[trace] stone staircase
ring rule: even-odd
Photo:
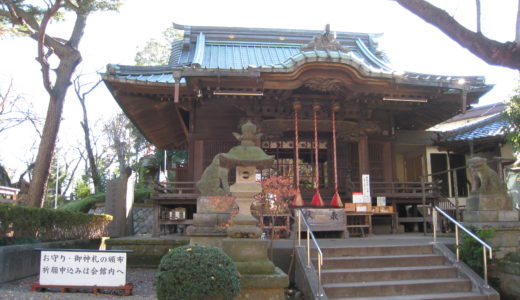
[[[328,299],[473,299],[499,299],[498,293],[490,292],[482,292],[476,285],[482,280],[470,280],[471,276],[461,276],[461,268],[451,263],[449,259],[442,254],[443,251],[434,251],[434,247],[430,244],[412,245],[349,246],[322,248],[324,259],[322,269],[322,276],[323,288]]]

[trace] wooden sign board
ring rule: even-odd
[[[345,213],[343,208],[334,209],[328,208],[323,208],[318,209],[310,208],[302,208],[303,216],[307,221],[310,226],[312,231],[344,231],[346,227]],[[306,231],[305,226],[302,225],[302,231]]]
[[[353,192],[352,195],[353,203],[364,203],[364,201],[363,194],[359,192]]]
[[[39,285],[44,286],[99,286],[118,287],[125,286],[126,282],[126,276],[127,252],[114,251],[62,250],[51,250],[47,249],[41,251]]]

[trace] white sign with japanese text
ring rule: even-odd
[[[362,188],[364,203],[369,203],[371,202],[370,183],[370,175],[368,174],[363,174],[362,177]]]
[[[78,251],[42,250],[40,264],[40,285],[89,286],[104,286],[109,287],[124,286],[126,283],[126,270],[127,256],[125,252],[107,251]]]

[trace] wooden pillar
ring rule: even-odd
[[[369,174],[369,155],[368,138],[366,135],[362,135],[359,139],[358,145],[359,165],[359,170],[360,174],[359,178],[361,178],[363,174]]]
[[[384,181],[387,182],[393,182],[394,176],[394,169],[393,150],[392,143],[393,142],[387,141],[383,143],[383,159]]]
[[[193,180],[197,182],[200,178],[204,170],[203,168],[204,154],[204,141],[202,140],[195,140],[194,147],[194,152],[193,165],[194,175]]]

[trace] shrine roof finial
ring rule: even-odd
[[[336,39],[335,34],[331,34],[330,29],[330,24],[326,24],[324,34],[316,35],[311,42],[304,46],[300,48],[301,51],[310,50],[332,50],[337,51],[348,52],[349,50],[341,45]]]

